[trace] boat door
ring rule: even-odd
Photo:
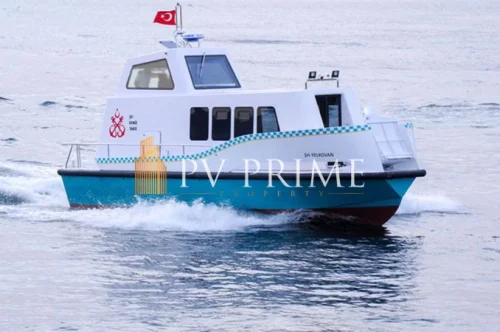
[[[342,125],[341,112],[341,95],[316,95],[315,97],[318,105],[319,111],[321,115],[323,121],[324,127],[336,127]]]

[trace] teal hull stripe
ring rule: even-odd
[[[188,155],[162,156],[160,159],[165,162],[178,162],[184,160],[197,160],[205,158],[233,146],[247,142],[269,139],[275,139],[327,135],[362,132],[371,130],[370,125],[359,125],[355,126],[334,127],[293,131],[277,132],[264,133],[254,134],[237,137],[217,146],[200,153]],[[96,162],[100,164],[125,163],[134,163],[138,157],[117,157],[115,158],[96,158]],[[143,158],[143,161],[156,161],[159,158],[151,157],[149,158]]]
[[[134,178],[107,177],[68,176],[62,175],[63,180],[69,202],[73,205],[100,206],[134,205],[140,200],[153,201],[176,198],[180,201],[192,202],[200,198],[206,203],[229,205],[237,209],[264,210],[323,209],[399,206],[402,198],[415,178],[390,179],[386,180],[365,180],[365,188],[349,188],[350,181],[342,181],[343,188],[337,188],[335,181],[330,181],[326,188],[320,183],[316,183],[316,188],[307,187],[308,183],[304,182],[302,188],[287,188],[280,181],[276,181],[273,188],[268,188],[268,180],[250,180],[251,188],[243,188],[244,180],[219,180],[214,189],[208,180],[194,179],[187,179],[188,188],[182,188],[182,179],[167,179],[167,194],[161,195],[143,195],[137,196],[134,191],[135,185]]]

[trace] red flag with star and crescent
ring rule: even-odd
[[[157,23],[165,25],[176,25],[176,10],[173,10],[169,11],[161,11],[157,12],[156,17],[155,15],[154,23]]]

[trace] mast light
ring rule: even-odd
[[[305,84],[305,88],[308,89],[308,83],[310,82],[331,81],[335,81],[338,89],[339,85],[339,79],[340,71],[338,70],[334,70],[330,73],[332,74],[322,75],[318,75],[316,71],[310,71],[308,77],[308,79]]]

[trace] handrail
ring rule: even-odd
[[[132,144],[112,143],[61,143],[62,146],[71,146],[75,145],[90,146],[136,146],[140,147],[140,144]],[[154,144],[154,146],[164,146],[169,147],[167,146],[177,147],[181,146],[204,147],[212,147],[212,145],[206,145],[186,144]]]
[[[70,151],[69,151],[65,165],[65,168],[68,168],[68,164],[70,159],[73,148],[73,145],[71,145]]]
[[[81,146],[103,146],[107,147],[107,157],[110,158],[110,146],[135,147],[133,146],[139,147],[142,145],[138,144],[134,144],[112,143],[63,143],[60,145],[67,146],[71,146],[65,164],[65,168],[67,168],[73,151],[75,147],[76,153],[76,167],[81,169]],[[186,155],[186,147],[198,147],[209,148],[213,146],[209,145],[189,144],[159,144],[153,146],[166,147],[182,147],[182,155]],[[170,155],[170,151],[166,150],[168,156]]]
[[[375,141],[384,165],[391,161],[410,159],[414,158],[413,149],[408,146],[408,142],[403,136],[403,132],[401,131],[400,124],[397,120],[389,119],[383,119],[376,121],[369,121],[368,123],[376,133],[378,127],[381,135],[380,139],[374,134]],[[392,126],[393,126],[395,136],[390,136],[386,130]],[[380,143],[387,143],[386,149],[383,149]],[[396,151],[399,145],[401,152]]]

